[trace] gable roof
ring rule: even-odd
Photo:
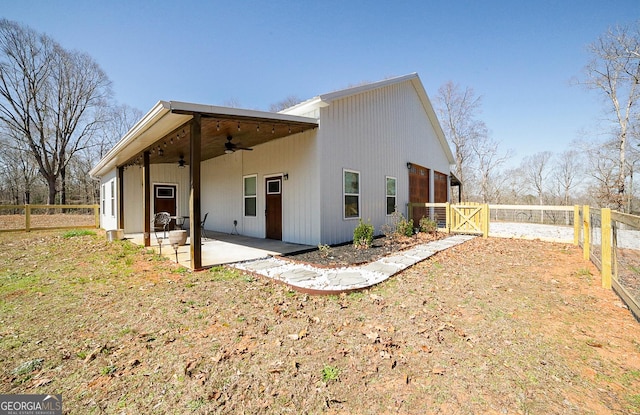
[[[405,82],[410,82],[414,88],[418,96],[423,108],[433,127],[437,137],[447,157],[450,164],[454,164],[455,160],[433,107],[424,87],[417,73],[413,73],[406,75],[392,78],[348,88],[320,95],[279,112],[284,114],[299,115],[308,114],[316,109],[328,106],[334,101],[352,96],[370,91]]]

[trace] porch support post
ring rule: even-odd
[[[118,168],[118,184],[117,188],[118,194],[117,193],[118,207],[118,229],[124,229],[124,169],[122,166]]]
[[[190,257],[193,270],[202,269],[202,260],[201,221],[201,115],[197,113],[193,115],[190,127],[190,160],[189,164],[190,170],[190,180],[189,215],[191,219],[190,234]]]
[[[151,239],[150,235],[151,229],[151,192],[150,171],[149,152],[145,151],[143,154],[143,183],[144,213],[144,246],[147,247],[151,246]]]

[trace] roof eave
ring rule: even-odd
[[[169,102],[161,100],[122,137],[116,144],[89,172],[90,176],[94,178],[99,178],[117,166],[117,156],[124,149],[133,143],[142,133],[146,131],[169,112],[171,108]]]
[[[170,101],[170,105],[172,113],[198,113],[213,117],[219,116],[224,117],[234,117],[252,119],[268,119],[281,122],[302,123],[307,123],[314,122],[308,117],[301,116],[294,114],[290,114],[282,112],[268,112],[256,110],[251,110],[239,108],[225,107],[216,106],[175,101]]]

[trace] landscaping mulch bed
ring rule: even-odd
[[[310,264],[321,267],[337,267],[352,266],[364,264],[374,261],[383,257],[412,247],[419,244],[423,244],[438,240],[446,237],[448,235],[441,233],[419,233],[411,237],[397,235],[389,236],[382,236],[375,238],[369,248],[357,248],[351,243],[329,246],[307,252],[288,255],[284,257],[286,259]]]

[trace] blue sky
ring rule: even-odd
[[[596,127],[604,116],[601,101],[595,94],[571,83],[572,78],[580,77],[589,58],[585,47],[614,24],[629,24],[640,18],[639,0],[614,0],[460,1],[456,0],[366,1],[333,0],[311,1],[174,1],[155,0],[67,1],[0,0],[0,15],[46,33],[67,48],[87,52],[101,65],[113,83],[116,101],[147,111],[159,100],[175,100],[220,105],[233,102],[244,108],[268,110],[269,106],[292,94],[304,99],[356,84],[417,72],[433,102],[439,87],[448,81],[473,88],[483,101],[481,117],[503,149],[514,149],[513,165],[527,155],[546,150],[559,153],[569,148],[570,141],[580,137],[596,138]]]

